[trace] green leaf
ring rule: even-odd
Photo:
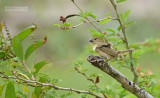
[[[112,29],[106,28],[107,31],[111,31],[109,33],[107,32],[106,36],[115,36],[116,31]]]
[[[82,64],[83,66],[84,61],[82,59],[78,59],[78,60],[74,62],[74,65],[80,67]]]
[[[92,74],[91,73],[89,77],[91,77],[89,78],[96,77],[99,75],[97,73],[93,73]]]
[[[5,98],[16,98],[15,88],[12,82],[9,82],[7,85],[5,93]]]
[[[54,26],[56,26],[60,28],[60,24],[54,24]]]
[[[87,12],[81,13],[80,12],[80,16],[84,18],[88,17],[89,16],[95,19],[97,17],[91,13],[93,12],[85,11]]]
[[[125,12],[124,16],[124,20],[125,22],[130,12],[130,10],[129,10]]]
[[[136,23],[134,22],[128,22],[124,24],[124,25],[128,26]]]
[[[89,85],[88,88],[89,86],[89,90],[94,91],[96,90],[96,86],[94,85]]]
[[[119,44],[124,44],[124,41],[120,40],[116,42]]]
[[[117,3],[128,1],[126,0],[116,0]]]
[[[43,60],[43,61],[37,63],[34,67],[36,69],[35,74],[37,74],[42,67],[47,64],[47,62]]]
[[[89,30],[92,34],[92,37],[98,37],[103,38],[103,35],[99,32],[95,30],[91,30],[93,29]]]
[[[108,41],[118,41],[118,39],[116,38],[108,38]]]
[[[115,30],[108,28],[106,28],[106,30],[111,32],[115,34],[117,32]]]
[[[23,51],[22,42],[18,36],[14,36],[16,37],[13,37],[13,48],[14,52],[18,58],[19,57],[21,59],[23,59]]]
[[[102,26],[105,22],[106,23],[110,21],[112,20],[110,19],[103,19],[105,20],[101,20],[100,23]]]
[[[35,87],[34,92],[34,94],[38,97],[36,98],[40,98],[39,97],[41,93],[41,88],[43,87]]]
[[[13,48],[14,52],[18,58],[19,57],[21,59],[23,59],[23,52],[22,41],[29,35],[37,28],[36,25],[33,25],[29,27],[20,32],[18,35],[13,37]]]
[[[120,18],[124,23],[124,16],[121,12],[120,17]]]
[[[64,23],[66,24],[62,24],[62,26],[69,26],[67,27],[72,26],[74,25],[68,22]]]
[[[120,25],[117,29],[119,31],[122,29]]]
[[[40,47],[44,44],[46,44],[41,40],[37,41],[36,42],[36,47],[35,46],[34,44],[30,45],[27,49],[25,53],[25,60],[27,60],[30,55],[34,52],[37,47],[38,49]]]
[[[0,97],[1,96],[4,89],[5,85],[1,85],[3,86],[0,85]]]
[[[115,34],[113,33],[108,34],[107,32],[106,36],[115,36]]]
[[[22,42],[28,35],[29,35],[37,28],[36,25],[33,25],[29,27],[20,32],[17,36],[18,37],[19,37]]]
[[[126,14],[122,14],[121,12],[120,16],[120,19],[124,22],[125,22],[130,12],[130,10],[128,10],[124,13]]]

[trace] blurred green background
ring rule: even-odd
[[[89,24],[85,24],[73,29],[71,29],[68,31],[64,31],[54,26],[54,24],[62,24],[59,20],[59,16],[66,16],[70,14],[76,14],[80,12],[74,4],[69,0],[36,0],[32,1],[22,0],[0,0],[0,22],[5,21],[12,36],[16,35],[18,33],[25,28],[29,26],[33,23],[37,25],[38,29],[36,30],[34,34],[37,40],[42,39],[46,35],[48,36],[48,40],[46,44],[39,49],[38,50],[38,61],[45,59],[50,62],[41,72],[45,72],[49,74],[51,78],[55,78],[63,80],[58,84],[61,86],[74,88],[81,89],[85,90],[90,83],[86,78],[79,74],[75,72],[68,72],[66,71],[74,67],[73,62],[80,58],[86,61],[83,67],[90,70],[85,74],[93,73],[97,73],[103,76],[99,84],[100,87],[104,88],[107,86],[116,87],[114,88],[122,87],[118,84],[116,84],[116,81],[109,76],[105,74],[98,69],[93,67],[88,63],[86,59],[89,54],[89,50],[86,49],[86,47],[93,47],[89,42],[91,35],[88,30],[94,28]],[[142,42],[149,38],[160,39],[160,0],[129,0],[125,2],[118,5],[118,10],[121,14],[130,9],[131,11],[129,18],[129,21],[134,21],[137,23],[127,28],[127,35],[129,43]],[[105,17],[104,16],[107,12],[111,12],[111,16],[115,18],[115,13],[109,1],[110,0],[74,0],[84,11],[92,11],[94,15],[96,15],[98,20]],[[141,56],[139,60],[139,66],[143,69],[150,70],[158,76],[160,73],[159,69],[160,67],[160,50],[158,54],[157,52],[146,53]],[[105,26],[101,27],[103,31],[104,27],[116,29],[118,26],[118,22],[112,21],[113,22],[108,22]],[[130,70],[123,68],[117,69],[122,72],[126,76],[130,79],[132,79],[132,74]],[[7,9],[8,5],[10,7],[24,7],[27,9],[23,11],[8,11]],[[29,37],[25,42],[24,46],[28,47],[29,44],[33,42]],[[71,21],[72,23],[77,24],[79,23],[79,18],[74,17]],[[30,58],[27,63],[31,68],[32,64],[33,58]],[[65,92],[61,91],[58,91],[60,94]],[[118,68],[118,66],[114,66],[112,67]],[[156,80],[160,82],[159,78]],[[34,53],[32,56],[34,57]]]

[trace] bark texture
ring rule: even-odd
[[[108,64],[108,63],[99,57],[97,56],[90,55],[87,60],[94,66],[100,69],[104,72],[106,73],[115,79],[120,83],[121,83],[122,87],[130,92],[139,98],[154,98],[153,96],[149,94],[146,90],[139,87],[133,82],[129,80],[122,74],[118,71],[109,65]]]

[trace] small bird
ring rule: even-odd
[[[101,57],[107,60],[117,59],[118,58],[118,54],[130,51],[133,51],[129,49],[129,50],[116,51],[111,48],[111,44],[110,43],[106,43],[102,38],[98,37],[92,37],[90,40],[91,43],[92,41],[93,45],[93,50],[97,52]]]

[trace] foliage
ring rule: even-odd
[[[46,36],[43,40],[37,41],[35,43],[28,47],[25,54],[25,58],[24,60],[23,49],[23,44],[22,44],[24,39],[32,33],[36,29],[36,25],[33,25],[23,30],[17,35],[12,38],[11,37],[9,32],[4,22],[3,24],[2,22],[1,27],[1,34],[0,45],[1,49],[0,64],[0,70],[1,74],[9,75],[14,76],[14,75],[27,79],[29,79],[34,76],[33,75],[30,71],[26,72],[26,70],[24,70],[29,68],[27,67],[29,66],[25,65],[25,62],[30,55],[38,48],[44,44],[45,44],[46,40]],[[1,86],[1,95],[3,91],[6,86],[5,97],[8,98],[16,98],[16,96],[26,96],[22,91],[19,91],[17,95],[16,95],[16,91],[14,85],[16,82],[8,79],[4,79],[4,81],[8,84],[6,85]],[[45,65],[48,63],[44,60],[44,61],[39,62],[33,66],[35,69],[34,75],[36,74],[38,74],[39,70]],[[24,86],[24,92],[29,92],[28,89],[28,87]],[[3,31],[6,31],[6,35],[7,37],[4,36],[5,32]],[[18,83],[21,82],[17,80],[17,84]],[[46,76],[43,76],[44,80]]]
[[[57,98],[57,90],[61,89],[64,90],[69,91],[62,94],[58,95],[58,97],[63,98],[69,98],[74,95],[72,88],[68,89],[60,87],[59,88],[53,87],[58,84],[61,80],[54,78],[53,80],[48,74],[44,73],[39,73],[42,68],[49,63],[45,60],[39,61],[37,63],[36,59],[37,49],[44,45],[47,40],[46,36],[41,40],[36,41],[34,38],[32,44],[28,46],[26,50],[24,50],[24,39],[28,40],[27,37],[33,33],[38,27],[34,24],[31,26],[26,28],[16,35],[12,37],[9,32],[5,23],[1,23],[0,26],[0,75],[5,83],[0,83],[0,96],[4,94],[5,98],[31,98],[29,97],[36,98]],[[142,43],[135,43],[129,44],[129,48],[135,50],[130,53],[125,53],[121,54],[116,60],[111,60],[107,63],[113,66],[118,66],[118,68],[127,68],[132,70],[132,63],[136,68],[136,72],[139,78],[138,84],[142,88],[147,90],[151,94],[157,97],[160,97],[159,91],[160,89],[160,84],[157,83],[156,79],[156,75],[149,70],[140,69],[138,60],[142,54],[154,51],[159,52],[160,46],[160,39],[155,40],[153,39],[149,39]],[[97,36],[106,40],[111,43],[113,50],[124,50],[127,46],[125,36],[123,38],[123,29],[130,25],[136,22],[128,22],[127,20],[131,10],[127,10],[125,13],[121,13],[119,21],[122,21],[122,25],[118,26],[117,29],[110,28],[106,27],[102,30],[96,27],[93,22],[99,22],[98,26],[105,26],[108,22],[112,22],[112,20],[119,20],[109,16],[110,12],[106,13],[104,19],[97,19],[97,16],[92,13],[92,11],[86,11],[75,15],[80,17],[81,17],[81,24],[87,23],[91,23],[96,29],[88,29],[91,33],[92,37]],[[116,83],[113,85],[107,85],[103,87],[99,86],[103,77],[101,74],[93,72],[89,74],[87,72],[91,70],[85,66],[87,64],[84,56],[81,58],[74,62],[74,69],[67,72],[76,72],[80,74],[86,78],[90,83],[87,87],[87,91],[90,93],[82,93],[79,96],[82,98],[89,98],[91,93],[99,95],[110,98],[114,97],[118,97],[123,98],[123,97],[134,96],[126,91],[123,87],[119,86],[115,88],[115,86],[120,84]],[[54,25],[64,30],[68,30],[75,27],[79,26],[79,24],[75,26],[71,23],[65,21],[68,19],[65,17],[62,24],[56,24]],[[35,54],[34,61],[32,65],[30,69],[28,64],[26,66],[26,62],[33,52]],[[94,51],[87,48],[87,53],[83,53],[87,55],[90,53],[95,53]],[[118,4],[127,0],[116,0]],[[68,16],[73,17],[74,15],[70,15]],[[92,21],[89,18],[95,19]],[[71,1],[75,4],[74,0]]]

